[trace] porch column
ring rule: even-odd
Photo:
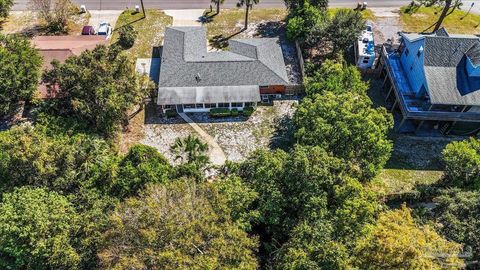
[[[399,132],[401,128],[404,124],[406,120],[406,119],[403,115],[402,120],[399,125],[396,129],[397,132]]]
[[[417,127],[415,131],[416,134],[420,129],[422,125],[423,125],[425,121],[423,120],[422,120]]]
[[[395,109],[398,103],[398,99],[396,98],[395,97],[395,101],[391,109],[391,111],[392,113]]]
[[[392,86],[394,85],[392,85],[389,90],[385,99],[386,102],[390,96],[391,92],[392,92],[394,87]]]

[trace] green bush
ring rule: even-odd
[[[255,108],[251,106],[247,107],[246,106],[243,110],[242,114],[247,117],[250,117],[253,113],[255,110]]]
[[[177,115],[177,114],[176,110],[172,109],[170,109],[165,112],[165,113],[168,118],[176,117]]]
[[[127,49],[132,47],[137,37],[138,33],[134,28],[132,25],[128,24],[120,28],[119,33],[119,38],[118,42],[123,48]]]
[[[227,108],[212,108],[209,113],[210,117],[228,117],[232,115],[231,111]]]
[[[233,108],[231,111],[231,116],[235,116],[234,117],[239,115],[239,112],[237,108]]]

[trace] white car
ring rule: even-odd
[[[97,35],[101,35],[106,36],[106,39],[110,38],[110,37],[112,33],[112,29],[113,30],[111,26],[108,22],[101,22],[98,28]]]

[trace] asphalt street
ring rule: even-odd
[[[144,0],[144,4],[146,8],[173,9],[204,9],[209,8],[211,1],[209,0]],[[98,10],[122,10],[128,7],[132,9],[135,5],[140,4],[140,0],[72,0],[80,5],[82,4],[86,5],[87,9]],[[368,0],[368,7],[400,7],[408,4],[412,1],[396,0]],[[254,6],[260,8],[284,7],[284,3],[283,0],[260,0],[260,4]],[[350,0],[330,0],[330,6],[335,7],[355,7],[358,1]],[[25,10],[28,6],[29,0],[16,0],[13,10]],[[226,0],[223,6],[225,8],[231,8],[236,6],[237,0]]]

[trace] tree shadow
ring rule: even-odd
[[[215,48],[219,49],[223,49],[227,47],[228,47],[228,41],[232,38],[240,34],[246,30],[247,29],[242,28],[241,30],[228,36],[224,36],[223,34],[214,36],[210,40],[211,45]]]
[[[112,32],[118,31],[119,30],[128,25],[131,25],[142,20],[146,19],[146,17],[144,13],[143,16],[139,18],[132,21],[126,23],[119,27],[116,27]],[[131,14],[132,15],[138,14],[140,12],[132,11]]]
[[[276,128],[270,140],[269,147],[272,149],[281,149],[287,151],[292,148],[295,143],[294,136],[295,130],[292,117],[291,115],[285,115],[280,118],[276,124]]]

